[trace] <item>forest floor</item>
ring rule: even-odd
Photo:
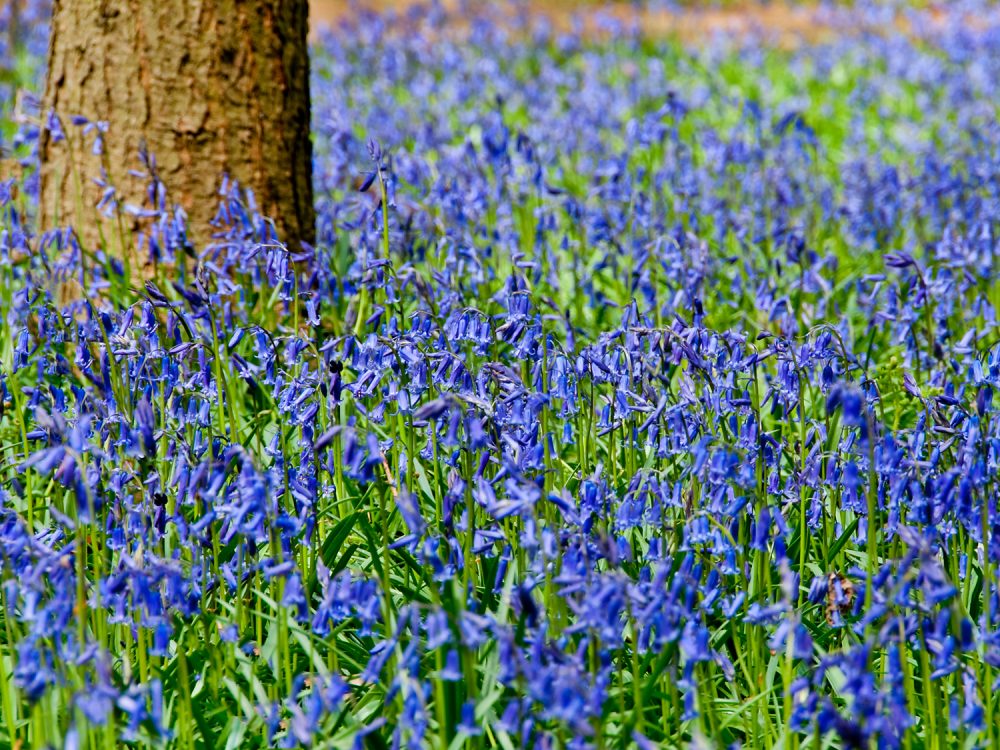
[[[651,37],[677,36],[690,40],[721,33],[726,35],[761,34],[781,44],[793,45],[801,41],[815,42],[841,34],[866,32],[885,33],[891,28],[897,32],[912,32],[912,21],[903,14],[864,18],[857,15],[851,16],[849,28],[843,24],[844,17],[824,11],[814,2],[751,2],[735,3],[723,8],[703,7],[675,11],[640,9],[623,0],[583,3],[578,0],[546,0],[531,4],[532,12],[548,18],[556,28],[571,29],[575,22],[582,22],[584,28],[597,32],[602,22],[610,19],[636,23],[643,33]],[[311,0],[311,13],[314,33],[326,25],[335,24],[359,7],[383,11],[403,8],[415,2],[408,0]],[[923,18],[933,25],[945,25],[955,20],[955,14],[946,3],[931,4]],[[444,0],[445,7],[454,7],[459,4],[454,0]],[[975,25],[976,19],[962,18],[963,22]]]

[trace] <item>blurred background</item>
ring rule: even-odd
[[[644,33],[650,35],[677,33],[683,36],[693,32],[741,32],[749,30],[771,32],[777,36],[806,34],[810,36],[834,26],[841,30],[892,30],[900,19],[918,11],[922,20],[936,23],[947,18],[974,18],[997,5],[994,0],[472,0],[436,0],[455,19],[474,9],[489,5],[546,16],[559,25],[569,26],[574,18],[609,17],[624,21],[637,20]],[[414,4],[427,4],[429,0],[310,0],[313,33],[363,9],[401,13]]]
[[[738,31],[747,25],[772,29],[778,33],[810,24],[824,26],[829,24],[829,16],[816,14],[849,14],[862,26],[889,20],[890,16],[913,10],[929,11],[931,17],[975,14],[994,4],[993,0],[561,0],[433,0],[460,18],[464,11],[491,5],[543,14],[558,22],[568,22],[575,16],[607,15],[621,19],[643,19],[653,23],[652,32],[686,30],[694,23],[697,29]],[[363,10],[404,12],[409,6],[427,3],[431,0],[309,0],[314,33]],[[33,28],[45,14],[51,0],[0,0],[0,45],[23,43],[33,36]]]

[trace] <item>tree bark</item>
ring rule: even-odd
[[[144,145],[156,159],[158,175],[168,190],[168,203],[182,206],[188,216],[188,238],[202,247],[216,230],[210,224],[219,207],[219,188],[224,174],[253,190],[260,212],[274,219],[282,240],[297,251],[300,241],[313,242],[315,220],[311,174],[308,0],[54,0],[44,109],[58,115],[67,139],[60,140],[44,127],[40,141],[41,172],[40,223],[42,229],[71,225],[91,249],[103,237],[115,234],[115,222],[102,219],[94,208],[103,190],[94,181],[106,168],[120,204],[150,207],[145,191],[148,181],[129,174],[141,168],[138,153]],[[70,123],[74,115],[108,123],[103,156],[92,154],[92,138]]]
[[[8,47],[9,53],[12,59],[16,59],[17,48],[20,46],[20,0],[8,0]]]

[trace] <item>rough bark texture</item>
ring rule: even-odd
[[[103,159],[95,156],[70,118],[76,115],[109,123],[104,160],[122,203],[143,205],[145,183],[127,172],[139,168],[138,151],[143,142],[154,155],[171,203],[181,204],[189,216],[189,236],[199,247],[209,239],[218,205],[218,190],[223,173],[254,190],[260,211],[274,219],[283,240],[296,251],[300,240],[313,241],[315,220],[311,176],[311,162],[307,0],[54,0],[45,109],[58,113],[69,141],[58,142],[44,131],[41,140],[41,226],[73,225],[86,243],[98,238],[96,204],[101,191],[91,178],[99,176]]]

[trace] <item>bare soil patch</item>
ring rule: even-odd
[[[913,33],[911,18],[899,12],[891,22],[867,20],[859,14],[851,18],[851,26],[843,25],[843,18],[823,12],[813,2],[747,2],[724,8],[698,7],[677,11],[639,9],[625,0],[584,3],[572,0],[548,0],[531,4],[531,13],[547,18],[557,29],[568,30],[581,23],[586,32],[598,35],[608,20],[635,25],[643,34],[654,38],[676,36],[690,42],[720,34],[735,36],[751,34],[761,35],[783,46],[805,41],[820,41],[848,32]],[[380,11],[403,11],[416,0],[311,0],[313,31],[335,24],[363,8]],[[946,4],[928,6],[922,13],[923,23],[939,28],[957,19]],[[459,4],[456,0],[443,0],[443,6],[454,11]],[[972,26],[977,25],[977,19],[960,19]],[[504,11],[513,17],[513,6],[507,5]]]

